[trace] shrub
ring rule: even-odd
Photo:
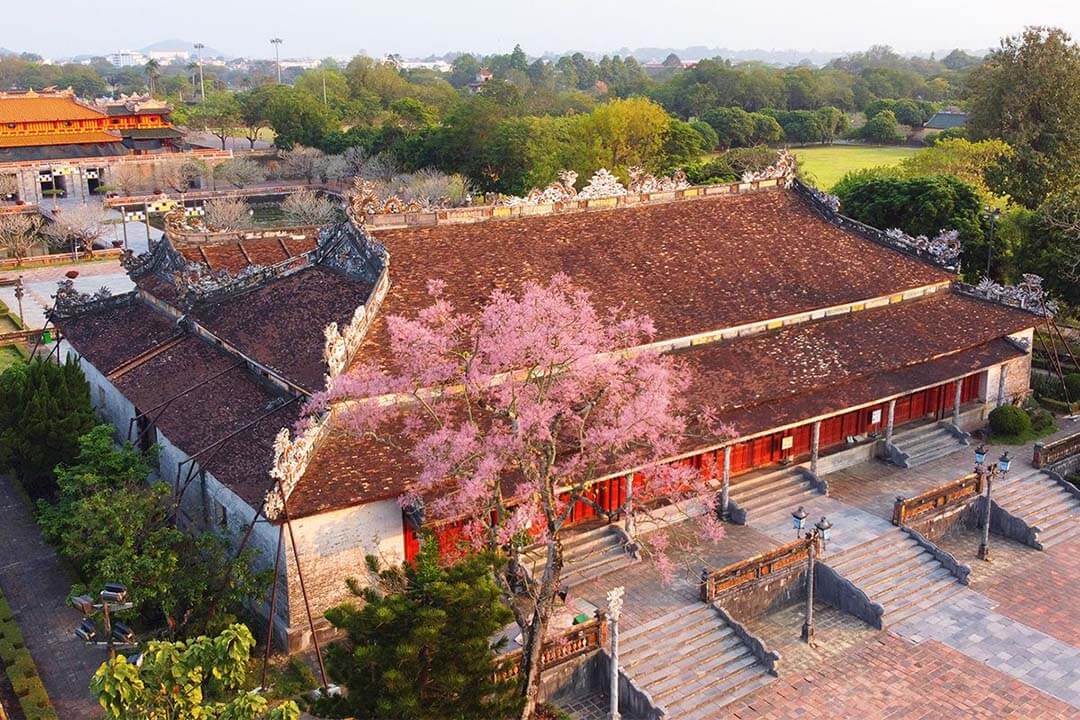
[[[1048,411],[1040,407],[1029,412],[1031,422],[1031,426],[1033,430],[1040,433],[1049,430],[1054,427],[1054,416]]]
[[[1068,395],[1068,399],[1073,402],[1080,401],[1080,373],[1070,373],[1065,375],[1064,379],[1066,388]]]
[[[695,185],[720,184],[738,181],[739,177],[726,159],[722,156],[703,163],[693,165],[686,168],[688,181]]]
[[[1018,406],[1004,405],[991,411],[989,416],[990,426],[994,433],[1003,435],[1018,436],[1030,430],[1033,422],[1027,412]]]
[[[0,664],[7,665],[13,662],[16,656],[17,649],[11,640],[4,638],[0,640]]]

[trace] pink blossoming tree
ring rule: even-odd
[[[574,288],[565,276],[557,276],[546,285],[526,283],[518,296],[497,289],[478,315],[460,314],[444,296],[440,281],[429,284],[433,302],[414,318],[388,317],[393,370],[363,364],[337,379],[327,393],[315,399],[313,408],[334,404],[349,430],[390,447],[417,468],[417,474],[402,502],[406,508],[422,508],[426,519],[460,520],[463,538],[474,547],[499,551],[510,557],[496,577],[524,635],[520,688],[525,720],[535,713],[543,640],[556,605],[564,566],[563,543],[576,502],[597,505],[585,495],[591,483],[635,467],[632,493],[618,514],[642,513],[661,502],[705,505],[698,518],[708,538],[721,537],[713,473],[678,463],[659,463],[677,454],[693,436],[721,437],[728,433],[706,411],[688,412],[686,397],[691,378],[677,358],[651,351],[611,352],[643,346],[655,333],[650,319],[621,312],[601,313],[593,306],[587,292]],[[528,573],[518,557],[526,546],[542,547],[542,572]],[[651,551],[662,567],[670,567],[668,540],[658,531]],[[648,553],[650,539],[638,538]]]

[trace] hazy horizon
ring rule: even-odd
[[[1025,25],[1054,25],[1080,35],[1080,4],[1059,0],[1034,0],[1020,5],[999,0],[984,0],[974,11],[961,2],[915,0],[901,5],[843,0],[809,3],[784,0],[735,7],[741,14],[714,2],[679,0],[663,3],[634,0],[601,0],[538,13],[535,5],[466,1],[451,3],[418,0],[408,9],[387,2],[364,8],[348,0],[310,0],[304,4],[267,0],[253,13],[247,4],[205,0],[190,0],[161,27],[138,20],[158,15],[142,2],[113,0],[106,11],[83,0],[57,0],[45,10],[20,4],[8,9],[0,33],[0,47],[58,57],[136,49],[170,38],[201,42],[226,54],[256,58],[273,57],[269,37],[282,37],[282,57],[348,56],[363,50],[377,57],[394,51],[406,56],[440,55],[453,51],[506,52],[518,43],[532,56],[570,51],[609,52],[622,48],[706,46],[732,49],[844,53],[886,44],[907,55],[951,48],[980,49],[996,46],[1002,36],[1019,32]]]

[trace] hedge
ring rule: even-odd
[[[58,720],[58,716],[53,708],[30,653],[26,648],[21,631],[6,600],[0,594],[0,661],[12,685],[26,720]]]

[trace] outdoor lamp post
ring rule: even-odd
[[[204,43],[195,43],[193,47],[195,48],[197,52],[199,76],[201,99],[205,102],[206,98],[205,91],[205,85],[203,71],[203,65],[201,56],[201,52],[205,47]]]
[[[610,696],[610,720],[620,720],[618,691],[619,685],[618,633],[618,624],[623,603],[624,587],[620,586],[613,589],[607,593],[608,607],[608,614],[611,625],[610,649],[611,653]]]
[[[978,553],[978,558],[985,561],[991,561],[989,537],[991,521],[992,497],[992,481],[999,473],[1003,480],[1011,466],[1012,458],[1006,450],[999,458],[998,462],[987,467],[985,462],[987,454],[985,446],[981,445],[975,450],[976,468],[976,473],[982,476],[986,484],[986,508],[983,519],[982,538]]]
[[[815,558],[818,539],[822,544],[823,551],[829,539],[832,525],[823,515],[810,532],[806,532],[806,538],[809,542],[808,553],[806,603],[805,618],[801,636],[802,640],[809,645],[814,646],[814,620],[813,615]],[[801,506],[793,515],[797,522],[805,521],[805,512]],[[802,518],[798,517],[801,512]]]
[[[279,37],[270,38],[270,43],[275,46],[275,59],[277,80],[277,84],[281,85],[281,71],[279,49],[283,41],[283,39]]]
[[[87,644],[107,645],[110,659],[115,659],[115,645],[135,646],[135,637],[133,632],[125,623],[112,621],[112,613],[131,609],[135,606],[127,600],[127,589],[122,583],[106,583],[99,594],[100,602],[95,603],[90,595],[83,595],[72,597],[69,602],[73,607],[83,613],[84,617],[73,633]],[[98,640],[96,623],[93,618],[100,612],[102,618],[105,635],[105,641]]]
[[[793,522],[792,526],[796,533],[796,538],[801,537],[804,526],[808,515],[803,506],[799,506],[797,510],[792,513]]]
[[[23,299],[25,292],[23,282],[23,276],[19,275],[15,285],[14,293],[18,306],[18,312],[20,324],[21,327],[25,328],[25,322],[23,314]]]

